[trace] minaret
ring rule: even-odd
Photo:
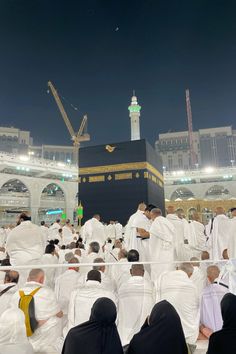
[[[139,120],[141,107],[142,106],[138,105],[137,97],[135,96],[135,92],[133,92],[133,95],[131,100],[131,104],[128,108],[128,109],[130,113],[129,115],[131,120],[131,141],[136,140],[140,140],[140,124]]]

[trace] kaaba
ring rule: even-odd
[[[143,201],[149,204],[153,204],[160,208],[164,212],[164,190],[161,158],[150,144],[145,139],[133,141],[86,147],[80,149],[79,163],[80,167],[79,174],[79,201],[83,205],[84,211],[83,223],[97,213],[101,215],[102,221],[107,222],[111,220],[117,220],[125,225],[130,215],[136,211],[139,203]]]

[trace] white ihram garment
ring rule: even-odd
[[[175,214],[167,214],[166,218],[173,226],[175,230],[174,237],[175,252],[175,256],[176,260],[181,260],[181,261],[185,260],[189,260],[189,253],[188,249],[189,249],[188,245],[185,245],[184,242],[187,233],[188,225],[187,221],[185,219],[181,219]]]
[[[44,249],[45,249],[48,243],[49,237],[49,228],[43,225],[41,226],[40,227],[40,228],[43,234],[44,238]]]
[[[155,302],[154,295],[153,287],[151,283],[140,276],[131,276],[129,280],[122,284],[118,292],[118,297],[119,301],[118,306],[119,310],[118,323],[118,329],[121,339],[123,346],[129,343],[133,336],[135,334],[140,330],[148,315],[150,314]]]
[[[49,288],[54,289],[55,279],[57,268],[44,268],[42,267],[44,271],[45,275],[45,285],[51,287]],[[44,254],[42,257],[41,262],[42,260],[42,264],[49,264],[54,265],[58,264],[58,260],[57,256],[50,254]]]
[[[166,271],[173,270],[175,265],[173,264],[174,258],[174,240],[175,230],[173,226],[166,218],[162,216],[158,216],[154,220],[150,229],[150,241],[149,245],[150,249],[149,251],[150,255],[150,261],[165,262],[162,264],[151,264],[151,277],[152,281],[156,281],[162,272]]]
[[[232,258],[236,258],[236,217],[233,217],[229,222],[230,227],[229,230],[229,234],[228,251],[228,255],[230,259]]]
[[[50,225],[49,232],[49,239],[52,240],[56,239],[57,238],[59,229],[63,228],[62,227],[60,224],[55,222],[51,227]]]
[[[0,293],[5,289],[9,287],[11,287],[9,290],[0,296],[0,314],[4,312],[7,308],[10,303],[12,295],[17,291],[17,284],[15,283],[8,283],[4,284],[0,284]]]
[[[87,246],[90,242],[95,241],[96,241],[101,245],[99,246],[103,246],[105,242],[106,238],[105,228],[104,227],[102,223],[95,218],[89,219],[91,220],[86,221],[83,227],[82,234],[83,241],[86,242]]]
[[[141,238],[138,232],[137,233],[137,228],[143,229],[148,232],[149,232],[152,222],[145,216],[143,212],[137,214],[133,221],[132,228],[132,233],[133,247],[131,248],[138,250],[140,257],[140,261],[149,261],[149,239]]]
[[[190,250],[191,259],[191,257],[196,257],[200,259],[201,259],[201,255],[202,251],[206,251],[207,250],[206,243],[207,240],[204,231],[204,225],[201,223],[197,221],[194,220],[189,222],[188,227],[188,242]]]
[[[132,250],[132,225],[135,218],[139,213],[143,213],[142,211],[138,210],[133,214],[131,215],[128,221],[128,222],[125,227],[124,240],[125,244],[125,248],[129,251],[131,248]]]
[[[6,250],[10,257],[10,261],[11,265],[20,265],[31,264],[39,262],[44,252],[44,237],[40,227],[34,224],[30,221],[24,221],[10,232],[7,239],[6,246]]]
[[[116,234],[115,238],[118,239],[122,238],[123,236],[123,228],[122,224],[118,223],[116,223],[115,226],[115,232]]]
[[[5,230],[6,229],[4,229],[0,227],[0,247],[5,247],[6,240],[7,238],[7,234]]]
[[[192,275],[191,278],[192,281],[196,287],[200,298],[201,295],[203,290],[207,284],[207,281],[206,272],[204,272],[201,268],[197,266],[193,266],[194,270]]]
[[[31,281],[33,282],[27,282],[24,287],[20,289],[24,291],[26,295],[30,293],[36,288],[41,287],[41,288],[34,296],[35,310],[35,314],[36,320],[47,320],[44,324],[37,328],[31,337],[28,338],[33,347],[35,352],[46,352],[55,351],[55,348],[57,341],[61,334],[61,319],[56,316],[60,311],[60,308],[54,293],[50,288],[46,287],[39,283]],[[10,306],[14,309],[18,308],[19,300],[19,291],[18,291],[13,295]]]
[[[65,225],[64,227],[63,225],[62,232],[62,241],[63,245],[69,245],[70,243],[74,241],[74,234],[72,232],[71,228],[69,226]]]
[[[210,255],[211,259],[216,260],[214,261],[219,260],[223,258],[222,254],[225,249],[227,249],[229,242],[229,238],[230,220],[224,215],[217,215],[212,221],[211,219],[209,223],[206,227],[206,231],[208,238],[209,236],[208,245],[210,249]]]
[[[27,338],[26,333],[24,313],[19,309],[7,309],[5,312],[1,313],[0,322],[0,354],[33,354],[33,349]]]
[[[159,278],[157,285],[158,301],[166,300],[172,304],[178,313],[180,317],[184,333],[187,343],[192,344],[196,342],[198,336],[199,330],[199,319],[200,315],[199,310],[199,298],[196,287],[193,283],[189,278],[186,273],[181,270],[177,270],[171,272],[163,273]]]
[[[64,329],[63,333],[65,338],[65,336],[71,328],[89,320],[91,312],[91,308],[96,300],[101,297],[107,297],[115,302],[115,299],[112,293],[103,289],[100,282],[94,281],[87,281],[85,285],[77,289],[72,292],[69,304],[68,315],[68,327]]]

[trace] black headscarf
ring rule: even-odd
[[[123,354],[123,351],[120,339],[115,322],[117,314],[115,305],[113,301],[104,297],[98,299],[94,304],[91,310],[91,313],[89,321],[75,327],[70,330],[65,340],[62,352],[62,354]]]
[[[222,330],[216,332],[211,335],[209,341],[209,345],[207,354],[236,354],[236,296],[228,292],[223,298],[221,302],[221,309],[223,321],[223,325]]]
[[[181,322],[179,316],[173,306],[168,302],[164,300],[156,304],[153,309],[150,316],[148,321],[145,322],[139,333],[136,334],[131,341],[128,351],[128,354],[168,354],[172,353],[177,354],[187,354],[188,352],[182,327]]]

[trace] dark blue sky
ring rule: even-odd
[[[152,143],[160,132],[186,129],[185,88],[190,88],[194,129],[225,125],[235,125],[236,106],[236,1],[220,0],[162,0],[96,0],[0,0],[0,125],[11,125],[32,131],[32,135],[37,143],[70,144],[69,136],[52,96],[47,94],[47,81],[52,80],[61,94],[79,108],[79,112],[73,111],[69,104],[64,106],[77,129],[81,115],[87,112],[89,119],[89,131],[91,135],[91,144],[128,140],[130,136],[130,126],[127,108],[134,88],[142,107],[141,124],[141,134]]]

